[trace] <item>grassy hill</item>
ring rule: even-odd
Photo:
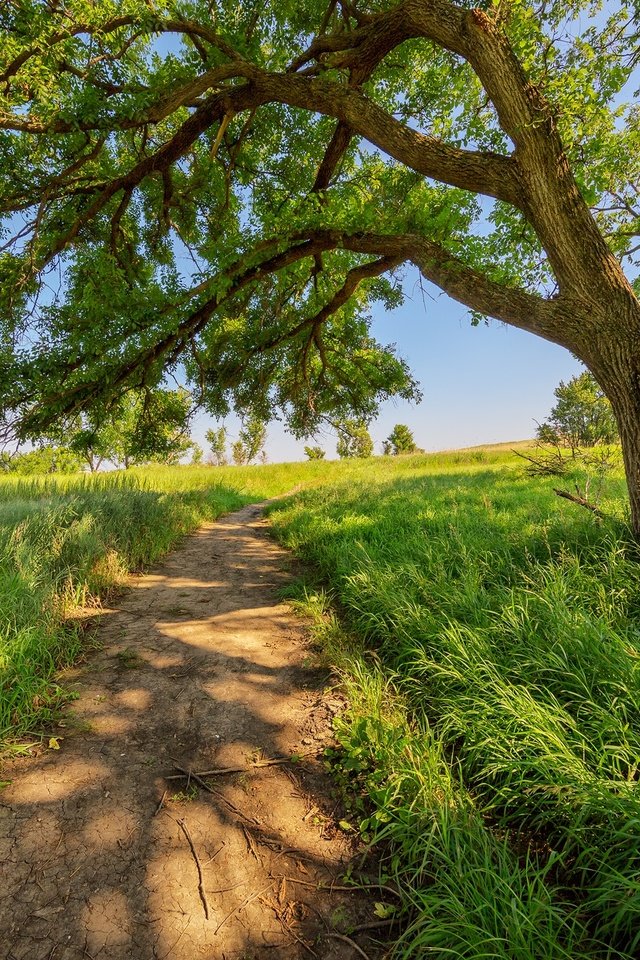
[[[311,617],[328,661],[340,672],[351,704],[336,726],[340,745],[330,761],[349,794],[352,826],[378,847],[381,866],[381,920],[397,919],[398,957],[532,959],[637,957],[640,943],[640,564],[624,522],[624,482],[620,473],[608,479],[602,520],[554,495],[557,478],[530,478],[508,444],[439,454],[247,468],[157,468],[116,475],[0,483],[1,724],[5,736],[16,736],[46,720],[65,694],[55,686],[55,670],[79,655],[86,638],[74,614],[119,584],[126,571],[154,561],[187,531],[227,510],[301,486],[300,492],[273,505],[271,515],[277,536],[307,562],[308,577],[293,586],[290,599]]]

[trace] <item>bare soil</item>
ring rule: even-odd
[[[331,740],[331,717],[345,705],[319,667],[303,624],[278,598],[278,589],[292,578],[287,554],[269,539],[259,504],[203,527],[154,571],[134,579],[116,604],[101,611],[97,650],[63,679],[79,693],[62,722],[30,757],[4,762],[1,778],[12,782],[0,794],[0,956],[9,960],[260,960],[277,958],[383,956],[372,938],[386,932],[374,928],[373,897],[344,887],[343,875],[359,854],[353,836],[339,827],[342,814],[320,755]],[[259,766],[255,761],[284,758],[303,754],[303,760]],[[204,774],[199,780],[180,774],[176,767]],[[236,772],[205,774],[229,767]]]

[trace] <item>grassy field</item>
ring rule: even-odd
[[[0,741],[15,738],[47,720],[65,696],[54,681],[56,670],[78,658],[87,639],[77,612],[84,611],[120,585],[129,570],[139,570],[157,560],[183,536],[204,522],[247,503],[289,490],[299,482],[296,465],[253,468],[152,468],[92,476],[53,476],[27,480],[8,477],[0,479]]]
[[[626,533],[622,476],[611,480],[602,520],[554,495],[552,479],[523,478],[522,463],[507,450],[479,449],[437,455],[248,468],[161,468],[93,478],[0,482],[0,726],[4,737],[15,737],[46,721],[65,695],[55,685],[55,670],[79,656],[87,638],[74,614],[121,584],[126,571],[150,564],[199,523],[247,503],[303,486],[302,491],[273,505],[272,518],[277,536],[307,561],[310,576],[292,588],[292,598],[312,619],[329,661],[340,670],[351,704],[337,727],[340,748],[331,760],[350,795],[351,820],[380,852],[382,881],[390,887],[380,907],[398,939],[397,956],[513,960],[635,957],[640,949],[640,564]]]
[[[352,709],[340,720],[337,771],[352,791],[353,818],[374,843],[391,841],[382,874],[403,892],[404,927],[397,950],[401,957],[527,958],[632,957],[640,952],[640,565],[621,520],[598,522],[585,510],[564,503],[552,493],[553,479],[516,479],[517,466],[485,450],[443,456],[371,462],[368,470],[345,481],[338,477],[275,508],[271,514],[280,538],[318,570],[319,580],[298,588],[300,607],[315,616],[318,632],[348,685]],[[623,517],[623,485],[620,477],[612,483],[604,511]],[[341,623],[330,612],[337,604]]]

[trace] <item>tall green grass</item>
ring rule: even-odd
[[[390,744],[377,709],[352,708],[340,732],[346,756],[363,762],[365,790],[379,816],[366,825],[374,840],[393,839],[393,874],[413,907],[398,949],[400,956],[528,957],[633,957],[640,950],[640,564],[621,521],[596,522],[586,511],[566,508],[545,480],[517,480],[509,463],[457,464],[445,458],[440,466],[410,458],[395,477],[377,470],[315,489],[276,509],[272,517],[282,540],[315,565],[341,607],[347,624],[375,653],[370,670],[392,680],[407,709],[410,750],[399,735]],[[621,517],[623,484],[619,477],[605,511]],[[346,669],[359,691],[363,682]]]
[[[383,881],[402,894],[402,906],[388,905],[399,919],[396,956],[512,960],[632,958],[640,951],[640,564],[623,522],[623,478],[614,479],[603,522],[555,497],[550,480],[518,478],[520,469],[509,451],[472,450],[429,456],[244,468],[156,468],[114,475],[0,481],[0,732],[14,738],[46,720],[65,694],[54,683],[57,669],[80,655],[87,639],[77,615],[121,583],[127,571],[152,563],[198,524],[244,504],[303,486],[303,492],[276,505],[271,514],[278,536],[316,568],[352,637],[350,641],[318,590],[305,593],[303,607],[314,614],[331,662],[341,670],[351,705],[336,726],[341,749],[333,764],[350,788],[354,821],[380,852]]]
[[[55,683],[56,670],[78,659],[86,642],[86,631],[77,615],[98,602],[123,582],[128,571],[138,570],[162,557],[179,539],[202,523],[247,503],[284,492],[299,483],[299,467],[294,464],[250,468],[154,468],[93,476],[49,476],[23,480],[11,477],[0,479],[0,741],[20,736],[48,720],[66,694]]]

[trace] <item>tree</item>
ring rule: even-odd
[[[617,442],[618,436],[616,424],[611,405],[591,374],[586,371],[565,383],[561,381],[554,392],[557,402],[552,409],[549,418],[537,429],[538,438],[543,442],[564,443],[572,448],[577,448],[582,446],[591,447],[601,444],[611,444]]]
[[[257,413],[250,413],[243,422],[242,426],[239,432],[239,442],[242,446],[244,453],[244,457],[243,462],[248,464],[254,461],[263,451],[264,445],[266,441],[266,424]]]
[[[361,420],[350,419],[337,424],[336,428],[338,433],[337,452],[340,458],[369,458],[373,453],[373,443],[365,422]]]
[[[222,426],[216,429],[210,429],[206,431],[205,437],[211,449],[212,462],[218,466],[224,466],[227,462],[226,450],[227,438],[226,428]]]
[[[401,424],[396,424],[388,438],[383,443],[383,453],[386,455],[397,455],[407,453],[414,453],[418,449],[415,443],[413,435],[408,426]]]
[[[320,460],[325,458],[325,452],[322,447],[318,446],[304,446],[304,452],[306,456],[309,460]]]
[[[3,471],[29,476],[42,474],[61,473],[66,474],[80,472],[83,466],[81,457],[69,448],[55,443],[41,442],[31,450],[14,454],[10,456],[5,453],[0,455],[1,460],[0,467]]]
[[[246,450],[242,441],[238,439],[232,443],[231,451],[233,463],[237,466],[240,466],[246,464]]]
[[[375,299],[393,307],[401,298],[399,271],[410,265],[480,318],[489,316],[564,346],[585,363],[611,402],[621,435],[634,531],[640,537],[640,302],[623,269],[635,270],[640,220],[636,183],[640,141],[637,104],[628,93],[637,56],[637,23],[626,3],[611,0],[597,19],[579,13],[591,10],[591,0],[537,5],[443,0],[304,0],[256,5],[190,0],[47,4],[31,1],[7,5],[0,16],[0,210],[6,214],[0,269],[0,398],[7,422],[17,420],[22,436],[38,434],[50,421],[142,385],[155,386],[181,359],[203,402],[214,415],[257,407],[265,419],[278,407],[296,435],[309,436],[324,418],[371,417],[383,397],[417,395],[405,363],[369,335],[369,308]],[[175,38],[165,58],[153,51],[159,36]],[[194,270],[184,271],[185,251]]]
[[[251,463],[260,456],[261,462],[266,463],[266,454],[263,449],[266,438],[266,425],[259,415],[252,413],[243,421],[238,438],[231,446],[232,458],[235,465],[243,465]]]
[[[172,390],[157,389],[131,391],[107,409],[97,409],[89,413],[80,414],[58,431],[59,439],[66,435],[68,447],[84,460],[92,472],[99,469],[105,459],[125,468],[151,462],[174,464],[194,446],[187,429],[191,405],[190,395],[185,389]]]

